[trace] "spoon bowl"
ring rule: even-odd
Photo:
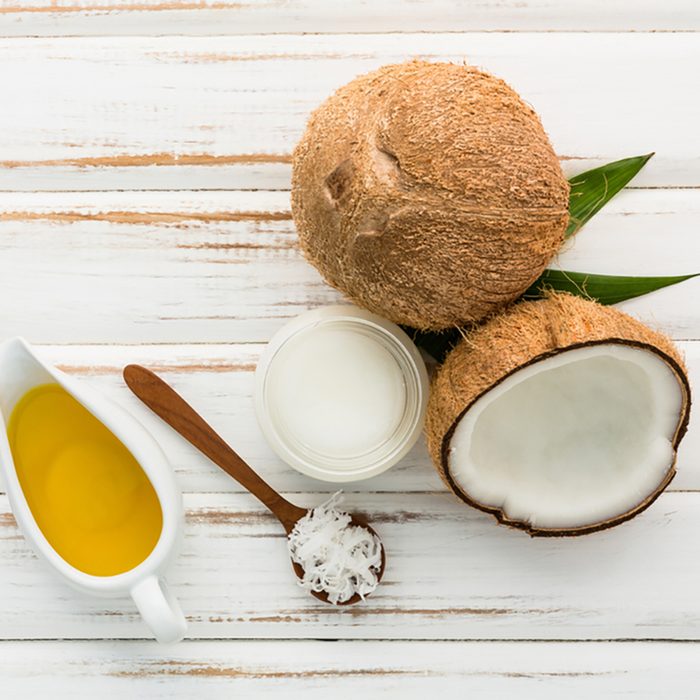
[[[381,545],[381,561],[379,570],[377,572],[377,580],[381,582],[386,566],[386,551],[379,535],[367,522],[363,516],[356,514],[350,514],[351,518],[350,525],[356,527],[360,527],[366,529],[380,541]],[[338,606],[346,606],[355,604],[362,601],[363,597],[356,593],[346,601],[335,603],[330,603],[327,593],[323,592],[310,591],[311,595],[320,600],[327,603]],[[292,567],[299,580],[303,580],[304,574],[304,570],[302,566],[296,562],[292,561]],[[291,533],[291,528],[287,533]]]
[[[151,371],[139,365],[128,365],[123,372],[125,382],[134,394],[166,423],[262,502],[278,519],[288,535],[300,519],[306,516],[309,510],[289,502],[263,480],[213,429],[174,389]],[[351,525],[364,528],[381,540],[375,531],[361,515],[351,514]],[[385,547],[381,544],[381,563],[377,577],[380,582],[386,566]],[[299,563],[291,562],[298,579],[303,579],[304,569]],[[358,593],[338,605],[350,605],[363,600]],[[311,592],[316,598],[330,604],[327,592]]]

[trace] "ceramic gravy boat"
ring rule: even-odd
[[[109,597],[128,594],[132,597],[142,617],[160,642],[178,642],[186,633],[186,621],[178,603],[166,587],[162,575],[177,551],[182,534],[183,516],[182,499],[165,456],[160,447],[142,425],[126,411],[82,382],[41,361],[27,343],[21,338],[14,338],[0,344],[0,470],[3,474],[12,510],[23,533],[39,556],[43,559],[75,589],[98,596]],[[40,529],[27,502],[16,471],[7,435],[7,423],[16,404],[28,391],[37,386],[50,383],[58,384],[109,429],[131,453],[150,481],[159,499],[162,513],[162,529],[156,544],[148,556],[135,567],[118,575],[98,576],[88,574],[72,566],[57,553]]]

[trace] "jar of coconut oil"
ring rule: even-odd
[[[398,462],[413,446],[422,430],[428,393],[428,375],[418,349],[397,325],[355,306],[332,306],[302,314],[285,326],[274,336],[260,360],[256,373],[256,411],[260,425],[271,446],[283,460],[304,474],[328,481],[347,482],[377,475]]]

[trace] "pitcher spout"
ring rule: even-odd
[[[45,364],[39,359],[26,341],[20,337],[15,337],[0,343],[0,412],[6,425],[14,407],[21,397],[36,386],[55,381]]]

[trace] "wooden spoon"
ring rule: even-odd
[[[138,365],[128,365],[123,372],[125,382],[135,395],[170,426],[261,501],[279,519],[288,535],[298,521],[310,511],[290,503],[265,482],[212,428],[179,394],[150,370]],[[362,527],[378,537],[376,533],[361,516],[352,514],[351,525]],[[386,564],[385,551],[382,545],[382,557],[378,580],[382,578]],[[301,579],[304,573],[303,569],[297,562],[292,562],[295,573]],[[358,593],[340,605],[351,605],[361,600]],[[326,593],[311,592],[314,596],[325,602],[329,602]]]

